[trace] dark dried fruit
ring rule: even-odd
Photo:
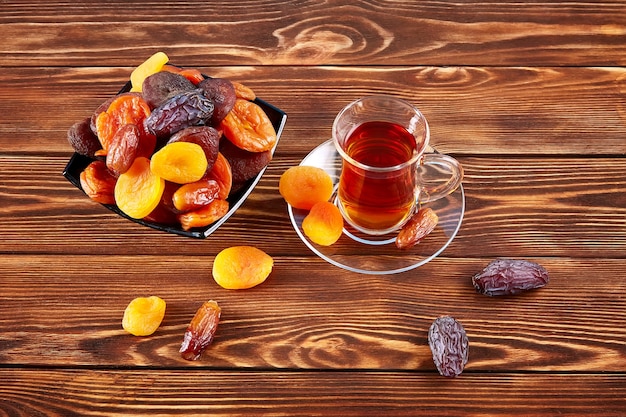
[[[197,311],[190,323],[184,335],[184,339],[181,345],[180,352],[182,357],[187,360],[195,360],[199,358],[201,354],[212,342],[217,329],[221,313],[221,309],[215,301],[211,300],[204,303]]]
[[[140,140],[140,132],[138,127],[134,124],[127,124],[118,129],[113,137],[109,146],[109,150],[106,156],[106,165],[114,174],[118,176],[126,172],[132,165],[138,152]]]
[[[236,146],[227,140],[223,140],[220,144],[220,151],[229,163],[232,171],[232,179],[233,183],[242,183],[254,177],[269,164],[272,158],[271,151],[257,152],[253,152],[247,151]]]
[[[93,157],[97,151],[102,148],[101,144],[98,138],[91,129],[91,117],[84,120],[73,125],[67,132],[68,141],[74,150],[76,152],[82,155]]]
[[[549,278],[547,270],[539,264],[525,260],[497,259],[491,262],[479,273],[472,277],[472,282],[475,288],[479,293],[491,296],[511,295],[545,286],[549,282]]]
[[[468,360],[469,348],[469,342],[465,330],[460,322],[449,316],[441,316],[436,319],[430,327],[428,334],[428,341],[432,354],[434,362],[440,374],[446,377],[455,377],[461,374]]]
[[[147,77],[143,82],[142,88],[142,92],[144,99],[152,109],[161,105],[170,98],[176,95],[184,92],[193,90],[196,88],[194,84],[182,75],[173,73],[168,71],[161,71]]]
[[[221,78],[207,78],[199,83],[198,87],[204,90],[204,95],[213,101],[215,107],[211,121],[213,125],[218,125],[232,109],[237,98],[234,86],[229,80]]]
[[[401,249],[406,249],[411,247],[418,243],[422,239],[433,231],[437,225],[438,221],[438,215],[430,208],[420,208],[418,212],[403,226],[396,239],[396,246]]]
[[[204,125],[207,119],[211,118],[214,107],[213,102],[204,96],[201,90],[197,89],[176,95],[169,99],[160,106],[156,108],[145,121],[147,129],[161,139],[168,138],[173,134],[187,127],[194,126]]]

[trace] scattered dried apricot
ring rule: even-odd
[[[114,192],[115,200],[119,209],[131,218],[139,219],[148,215],[156,208],[159,203],[165,187],[165,183],[163,179],[151,171],[150,166],[150,160],[143,157],[137,157],[130,168],[118,178]]]
[[[135,336],[147,336],[153,334],[159,327],[165,315],[166,305],[165,301],[159,297],[154,296],[148,297],[138,297],[132,300],[125,309],[122,321],[122,325],[123,329]]]
[[[258,248],[250,246],[233,246],[225,249],[218,253],[214,260],[212,271],[214,280],[222,287],[228,289],[248,289],[260,284],[265,281],[271,272],[273,267],[273,258]]]
[[[277,136],[271,121],[261,107],[254,103],[243,99],[237,99],[231,111],[225,116],[220,125],[226,137],[235,145],[245,150],[252,152],[262,152],[271,150],[277,142]]]
[[[328,201],[333,192],[333,183],[331,178],[323,169],[305,165],[291,167],[281,175],[279,182],[279,191],[282,196],[289,204],[295,208],[309,210],[317,203],[321,201]]]
[[[314,205],[306,217],[302,220],[302,228],[306,236],[315,243],[324,246],[329,246],[333,244],[340,238],[343,231],[343,218],[341,213],[337,206],[328,201],[322,201]]]
[[[200,180],[205,174],[208,164],[205,153],[201,146],[192,142],[173,142],[166,145],[158,151],[153,154],[150,166],[154,174],[168,181],[180,184],[184,184],[194,182]]]

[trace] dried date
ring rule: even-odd
[[[221,313],[221,309],[215,301],[211,300],[204,303],[197,311],[190,323],[184,335],[184,339],[181,345],[180,350],[181,356],[187,360],[195,360],[199,358],[201,354],[212,342],[217,329]]]
[[[440,374],[446,377],[455,377],[461,374],[468,361],[469,351],[469,341],[464,328],[460,322],[449,316],[442,316],[433,321],[429,329],[428,336],[428,343],[432,352],[433,360]]]
[[[472,282],[475,288],[479,293],[491,296],[511,295],[545,286],[549,281],[549,276],[547,270],[542,266],[536,263],[525,260],[501,259],[496,259],[491,262],[480,272],[472,277]]]
[[[145,122],[147,129],[160,139],[168,138],[173,134],[187,127],[204,125],[209,118],[213,115],[214,105],[212,101],[203,95],[202,90],[197,89],[176,95],[167,100],[160,106],[154,109]]]
[[[434,230],[438,223],[438,215],[430,208],[422,208],[403,226],[396,239],[396,246],[400,249],[406,249],[412,247]]]

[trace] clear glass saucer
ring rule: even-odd
[[[293,227],[303,242],[316,254],[331,264],[350,271],[365,274],[393,274],[408,271],[425,264],[439,255],[452,241],[460,229],[465,209],[465,199],[463,187],[462,186],[446,197],[422,206],[432,208],[439,217],[439,222],[435,230],[412,248],[401,250],[395,246],[396,233],[380,236],[372,236],[361,233],[346,224],[344,232],[338,241],[330,246],[317,245],[308,239],[302,230],[302,221],[309,211],[294,208],[288,204],[288,211]],[[311,151],[299,165],[315,166],[323,169],[331,176],[336,190],[338,184],[342,163],[332,141],[328,140]],[[432,148],[427,152],[435,152]]]

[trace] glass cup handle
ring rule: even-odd
[[[463,178],[463,169],[461,164],[455,159],[447,155],[436,153],[429,153],[423,155],[417,169],[417,175],[419,187],[419,202],[422,203],[433,201],[447,196],[458,188]]]

